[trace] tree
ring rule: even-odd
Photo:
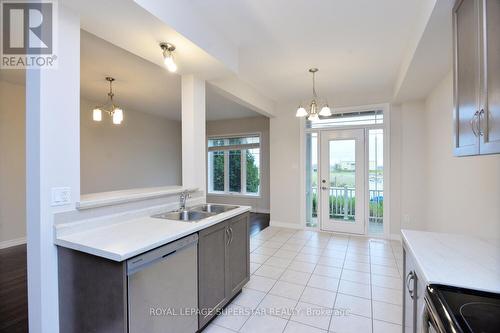
[[[246,180],[247,192],[256,193],[258,193],[260,182],[259,175],[259,171],[258,167],[259,167],[256,163],[254,155],[248,150],[246,151],[247,169],[247,178]]]
[[[218,152],[213,152],[213,190],[216,191],[224,191],[224,152],[220,151],[216,151]]]
[[[229,152],[229,190],[232,192],[241,192],[241,150],[233,150]]]

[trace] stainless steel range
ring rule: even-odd
[[[440,285],[429,285],[427,288],[425,298],[426,313],[424,317],[424,332],[453,333],[496,333],[500,332],[500,294],[491,293],[473,290]]]

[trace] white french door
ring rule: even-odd
[[[363,129],[354,129],[350,130],[321,131],[319,181],[320,195],[320,226],[321,230],[357,234],[364,234],[365,226],[365,198],[366,194],[365,181],[365,135]]]

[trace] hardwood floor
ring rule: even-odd
[[[253,235],[268,227],[269,226],[270,218],[270,214],[256,213],[250,213],[250,235]]]
[[[27,278],[26,245],[21,245],[0,250],[0,333],[15,333],[28,332],[28,317],[27,294]]]
[[[0,250],[0,333],[23,333],[28,332],[28,317],[27,294],[27,280],[26,245],[21,245]],[[269,226],[270,214],[250,213],[250,235],[256,234]]]

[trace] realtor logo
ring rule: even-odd
[[[55,62],[57,58],[54,53],[55,47],[55,23],[57,3],[54,1],[26,1],[1,0],[1,43],[2,49],[1,68],[55,68]]]

